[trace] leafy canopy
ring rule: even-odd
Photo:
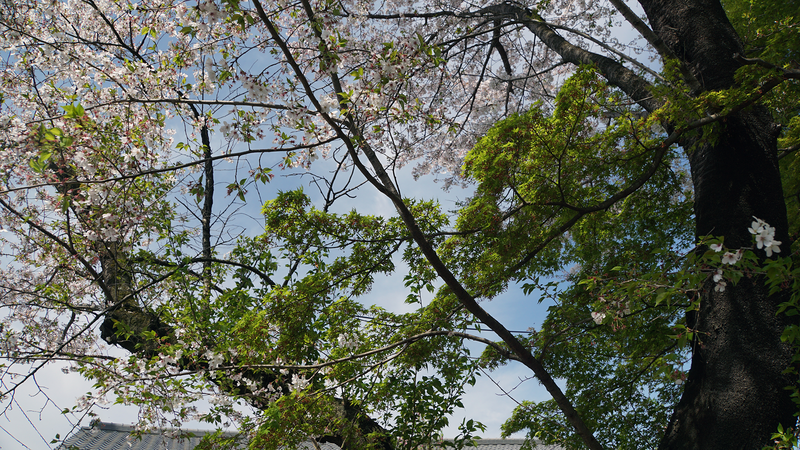
[[[355,1],[93,1],[1,2],[0,39],[5,65],[0,77],[0,216],[3,268],[0,274],[3,346],[2,407],[49,362],[64,361],[95,384],[69,413],[93,415],[105,399],[140,407],[140,431],[198,420],[219,427],[235,424],[242,436],[209,435],[207,444],[234,447],[241,438],[252,448],[285,448],[313,438],[360,449],[416,449],[437,444],[475,378],[519,361],[534,371],[555,397],[550,401],[522,400],[501,430],[575,448],[595,438],[608,448],[654,448],[681,393],[692,343],[700,293],[766,273],[773,289],[799,291],[789,251],[765,261],[755,255],[776,242],[759,223],[753,249],[724,251],[724,236],[695,238],[689,148],[676,147],[676,134],[702,145],[719,139],[725,117],[755,103],[766,105],[780,124],[780,162],[792,233],[798,232],[798,114],[796,5],[790,2],[724,2],[748,49],[733,88],[694,94],[681,62],[638,41],[665,68],[657,72],[609,34],[627,12],[621,5],[555,0],[522,5],[400,1],[389,4]],[[435,200],[404,197],[396,176],[405,165],[417,175],[444,173],[446,187],[470,186],[470,196],[450,212]],[[530,302],[531,328],[523,333],[508,332],[476,302],[497,300],[505,290]],[[453,446],[464,446],[484,427],[478,410],[460,424]],[[648,87],[644,100],[610,78],[607,65]],[[789,327],[784,340],[799,343],[797,329]],[[589,52],[581,35],[593,37],[597,53]],[[402,279],[402,287],[385,288],[387,278]],[[797,298],[781,307],[796,315]]]

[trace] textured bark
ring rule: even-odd
[[[696,328],[692,362],[684,394],[675,411],[659,448],[663,450],[682,449],[759,449],[766,444],[779,423],[787,427],[794,425],[794,406],[786,388],[794,381],[782,372],[791,364],[792,348],[779,340],[788,318],[777,314],[777,306],[789,293],[780,293],[770,298],[761,278],[744,278],[740,283],[715,293],[713,281],[708,280],[702,288],[700,307],[693,324]],[[776,156],[776,127],[766,109],[756,106],[738,112],[717,125],[713,135],[695,137],[682,142],[689,156],[695,195],[696,232],[698,236],[711,235],[724,236],[727,248],[751,246],[751,236],[747,229],[755,216],[776,227],[776,238],[783,242],[782,250],[788,251],[788,224]],[[718,1],[704,0],[655,1],[641,0],[642,5],[654,30],[708,91],[731,87],[739,64],[732,56],[742,51],[740,42]]]
[[[684,394],[676,409],[661,445],[660,449],[757,449],[766,444],[779,423],[787,427],[794,425],[794,406],[785,387],[792,384],[792,377],[782,374],[791,361],[792,348],[779,340],[789,318],[777,314],[777,305],[787,299],[788,291],[769,297],[763,279],[745,277],[738,285],[731,285],[723,292],[715,292],[713,281],[707,281],[701,292],[701,301],[695,324],[696,330],[692,362]],[[698,236],[711,234],[725,237],[726,247],[751,246],[751,236],[747,230],[755,215],[775,227],[778,240],[788,244],[788,225],[775,155],[776,150],[771,121],[763,109],[753,108],[728,119],[716,145],[698,145],[689,154],[695,193],[695,211]]]
[[[731,86],[733,82],[733,74],[740,64],[733,59],[734,54],[742,52],[742,44],[718,0],[640,0],[652,27],[655,32],[679,60],[683,61],[705,90],[723,89]]]

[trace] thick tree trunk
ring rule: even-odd
[[[788,318],[777,314],[777,305],[787,297],[781,294],[769,297],[762,278],[743,278],[736,286],[729,284],[724,292],[716,292],[710,279],[702,286],[700,309],[693,324],[696,330],[691,367],[684,394],[675,411],[660,448],[666,449],[761,449],[780,423],[786,427],[794,425],[794,406],[785,388],[792,383],[792,378],[783,374],[791,359],[793,349],[779,340]],[[766,146],[751,138],[769,133],[770,122],[762,111],[748,111],[728,120],[719,142],[713,146],[700,146],[689,152],[696,198],[695,209],[698,236],[710,234],[725,236],[725,244],[730,248],[751,245],[752,239],[747,229],[755,215],[778,229],[778,239],[788,243],[786,214],[774,154],[776,145]]]
[[[779,425],[794,426],[794,406],[786,387],[793,383],[792,377],[782,374],[791,361],[792,348],[779,340],[788,318],[776,314],[778,304],[786,298],[786,293],[769,296],[761,278],[744,278],[736,286],[729,283],[724,292],[716,292],[710,278],[701,288],[701,303],[693,324],[696,330],[691,367],[684,394],[675,411],[659,448],[663,450],[761,449]],[[698,236],[710,235],[724,236],[727,248],[749,247],[753,241],[748,230],[754,216],[764,220],[776,229],[776,239],[783,241],[784,254],[788,249],[788,225],[776,156],[776,127],[763,107],[751,107],[732,116],[719,125],[718,138],[703,142],[700,137],[682,142],[689,156],[695,194],[696,232]],[[732,55],[742,52],[741,43],[717,0],[641,1],[652,27],[707,90],[731,88],[738,64]]]

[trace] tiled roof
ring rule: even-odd
[[[158,433],[149,433],[143,434],[141,439],[131,438],[130,434],[133,430],[133,426],[99,422],[90,427],[83,427],[65,441],[57,450],[69,450],[73,449],[82,450],[192,450],[199,444],[203,434],[207,432],[202,430],[185,430],[194,434],[194,437],[180,439],[170,438]],[[521,439],[481,439],[476,441],[477,445],[476,450],[519,450],[525,441]],[[335,445],[330,443],[320,444],[321,450],[341,450]],[[556,446],[538,446],[536,450],[560,450]],[[306,443],[305,448],[309,450],[314,450],[312,443]]]
[[[469,449],[475,448],[478,450],[519,450],[526,440],[522,439],[481,439],[476,441],[477,447],[466,447]],[[562,450],[558,447],[539,445],[535,450]]]
[[[135,427],[117,424],[99,422],[90,427],[83,427],[74,434],[65,440],[58,450],[70,450],[74,449],[83,450],[192,450],[199,444],[202,437],[208,431],[194,430],[185,430],[192,433],[196,436],[182,439],[169,438],[159,433],[144,433],[140,439],[130,436]]]

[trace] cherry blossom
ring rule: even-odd
[[[602,324],[606,316],[606,313],[600,312],[593,312],[592,311],[591,316],[595,323],[599,325]]]
[[[748,231],[755,236],[756,247],[759,249],[764,249],[767,257],[771,257],[773,253],[780,253],[780,246],[782,242],[774,239],[775,233],[775,229],[762,220],[754,217],[755,221],[753,221]]]
[[[311,383],[306,378],[299,374],[293,374],[291,384],[292,390],[297,391],[301,391],[307,387]]]
[[[350,334],[340,334],[338,338],[338,343],[340,347],[348,350],[352,350],[357,348],[360,344],[360,343],[356,335]]]
[[[719,283],[722,280],[723,276],[723,272],[721,268],[717,268],[713,275],[713,280],[715,283]]]
[[[742,250],[740,249],[735,252],[725,252],[722,258],[722,263],[732,265],[737,263],[741,259],[742,255]]]
[[[209,350],[204,355],[208,360],[208,364],[210,369],[215,369],[219,367],[223,363],[225,359],[223,355]]]

